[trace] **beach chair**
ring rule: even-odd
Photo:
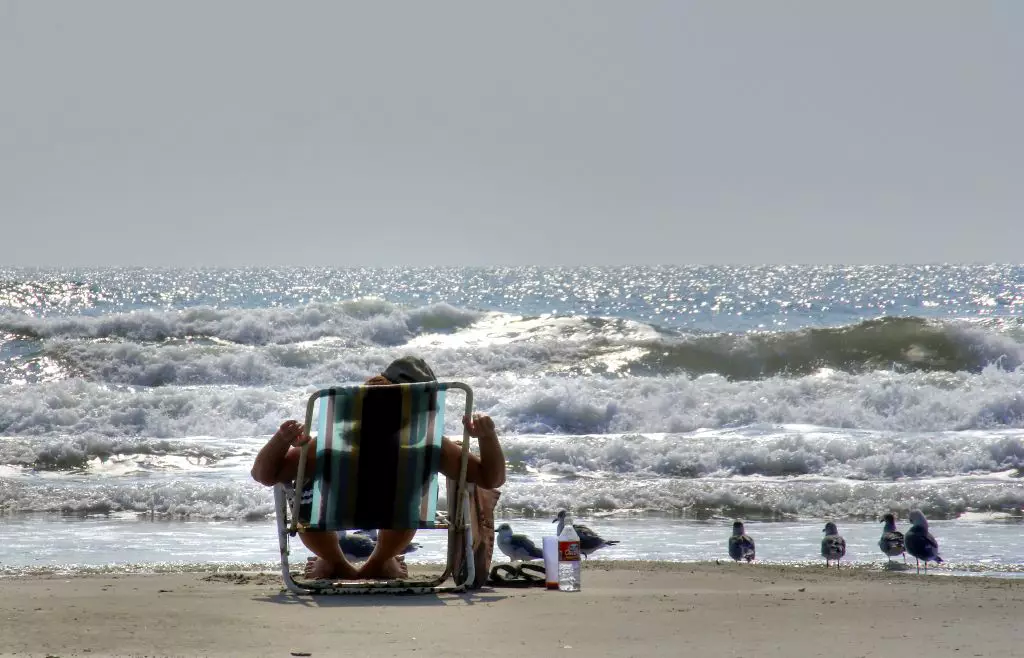
[[[469,487],[466,480],[471,438],[464,429],[459,477],[448,481],[447,510],[438,510],[439,467],[446,394],[455,389],[465,393],[465,414],[472,413],[473,395],[470,387],[458,381],[378,386],[358,386],[321,389],[308,398],[305,423],[315,441],[315,468],[312,474],[312,505],[302,505],[300,484],[306,481],[309,444],[302,448],[295,487],[278,484],[274,489],[282,574],[287,589],[296,593],[322,594],[415,593],[462,591],[475,579],[472,545],[472,524],[469,517]],[[292,577],[289,565],[289,538],[304,531],[368,529],[440,529],[448,532],[447,560],[443,574],[432,580],[344,581],[311,580]],[[451,578],[453,585],[442,586]]]

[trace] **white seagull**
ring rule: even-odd
[[[511,526],[507,523],[503,523],[496,530],[498,537],[497,546],[513,562],[528,560],[543,559],[543,553],[530,538],[521,534],[513,534]]]

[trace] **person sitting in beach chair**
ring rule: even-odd
[[[372,554],[359,569],[347,561],[339,544],[338,533],[333,531],[302,532],[299,536],[306,547],[317,556],[305,574],[313,579],[362,580],[386,580],[405,577],[408,573],[404,563],[398,559],[416,535],[416,529],[397,530],[379,529],[377,542]],[[301,447],[314,442],[303,425],[296,420],[286,420],[256,456],[251,472],[253,479],[266,486],[293,483],[297,476]],[[470,453],[466,474],[467,481],[485,489],[496,489],[505,483],[505,460],[492,419],[485,414],[474,414],[473,418],[463,417],[463,423],[470,436],[479,440],[480,456]],[[426,362],[417,357],[403,357],[392,362],[382,373],[367,380],[365,386],[382,386],[436,382],[437,378]],[[438,461],[438,470],[449,478],[457,479],[460,473],[462,446],[443,436]],[[312,487],[308,478],[301,488],[301,505],[307,509],[312,503]],[[306,474],[315,471],[315,449],[308,451]],[[376,418],[377,422],[394,422],[386,418]],[[388,411],[380,410],[376,415],[386,415]]]

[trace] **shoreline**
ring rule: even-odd
[[[61,570],[71,570],[66,565],[106,566],[143,565],[134,570],[152,570],[152,564],[194,565],[201,570],[208,570],[204,563],[229,563],[258,565],[249,569],[274,569],[279,553],[273,519],[259,522],[205,521],[163,522],[112,520],[49,520],[6,517],[0,521],[0,533],[12,537],[0,547],[0,575],[60,565]],[[602,560],[656,560],[694,562],[727,558],[727,538],[731,532],[731,520],[711,522],[657,521],[644,518],[588,517],[581,521],[606,538],[620,542],[591,557]],[[956,572],[1024,574],[1021,524],[976,520],[932,523],[932,532],[940,543],[942,555]],[[749,522],[746,530],[756,540],[758,561],[774,564],[814,564],[820,561],[821,524],[814,522]],[[881,525],[875,523],[839,524],[848,546],[844,561],[880,569],[885,559],[878,547]],[[448,538],[441,532],[425,531],[417,533],[418,550],[406,557],[412,564],[444,560]],[[533,538],[536,543],[555,529],[548,518],[522,519],[500,516],[501,522],[510,522],[514,532]],[[308,551],[292,541],[293,557],[305,557]],[[168,570],[184,570],[175,566]]]
[[[102,565],[81,565],[75,564],[24,566],[0,565],[0,582],[10,580],[54,577],[75,578],[109,576],[151,576],[155,575],[243,573],[279,575],[279,564],[270,562],[164,562],[160,563],[121,563]],[[584,570],[609,571],[633,570],[670,572],[715,567],[726,567],[732,560],[679,560],[591,559],[584,563]],[[929,565],[927,576],[954,578],[987,579],[995,581],[1024,581],[1024,564],[1006,564],[958,563],[946,561],[942,566]],[[916,576],[914,563],[890,562],[880,560],[875,562],[844,562],[839,571],[844,575],[850,573],[869,578],[875,576],[885,578]],[[836,568],[827,569],[817,562],[758,560],[748,568],[788,570],[793,573],[834,573]],[[444,563],[435,561],[407,562],[411,573],[439,572]],[[496,555],[491,566],[508,562],[504,556]],[[297,574],[301,560],[293,559],[291,565],[293,574]],[[925,576],[923,569],[920,576]]]

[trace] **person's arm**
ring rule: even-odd
[[[504,455],[492,419],[485,415],[477,415],[472,419],[464,418],[464,423],[469,431],[470,436],[477,438],[480,448],[480,456],[470,453],[467,468],[467,481],[487,489],[496,489],[504,484],[506,477],[506,467]],[[462,446],[444,437],[442,444],[442,451],[440,469],[445,475],[453,479],[457,479],[460,471]]]
[[[253,479],[263,485],[270,486],[280,483],[293,481],[296,476],[301,446],[309,442],[310,438],[305,432],[303,426],[296,421],[290,420],[284,422],[275,434],[256,456],[251,472]],[[308,458],[311,466],[314,454],[310,454]]]

